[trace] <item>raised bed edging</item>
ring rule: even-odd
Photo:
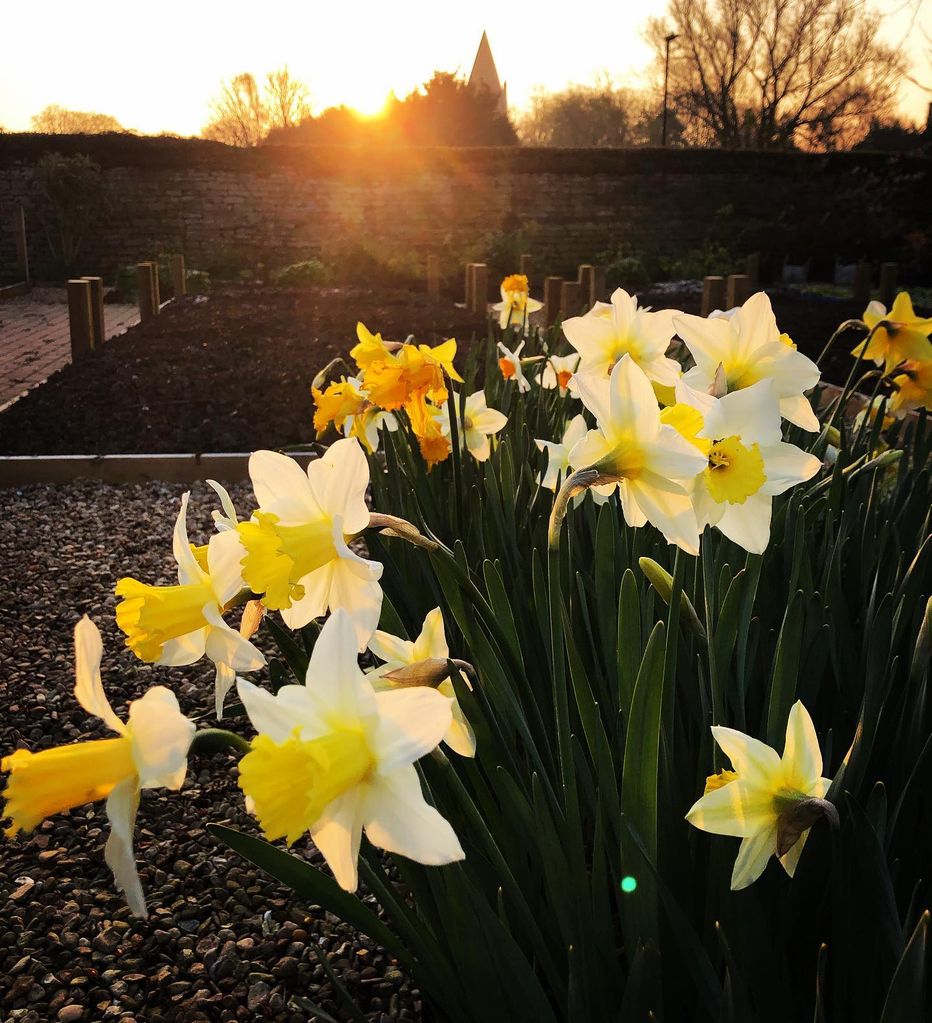
[[[13,456],[0,457],[0,487],[12,487],[34,483],[65,483],[77,479],[89,479],[107,483],[133,483],[155,481],[178,483],[188,483],[211,479],[227,483],[247,480],[249,453],[229,453],[191,454],[184,453],[148,454]],[[291,455],[304,467],[315,456],[307,452]]]

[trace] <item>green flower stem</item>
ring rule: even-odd
[[[835,331],[831,336],[818,357],[815,361],[817,366],[821,366],[822,361],[832,346],[836,339],[849,329],[856,329],[865,332],[869,331],[867,326],[861,319],[851,319],[843,322]]]
[[[559,551],[561,529],[572,498],[597,482],[600,478],[600,471],[593,467],[587,467],[574,472],[567,477],[556,497],[549,521],[548,532],[548,546],[551,551]]]

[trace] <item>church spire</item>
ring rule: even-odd
[[[468,82],[471,87],[486,89],[496,100],[496,111],[503,114],[507,113],[507,85],[503,85],[500,81],[488,39],[487,32],[483,32]]]

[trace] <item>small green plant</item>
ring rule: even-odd
[[[331,276],[329,268],[320,260],[312,258],[283,267],[273,272],[272,281],[276,284],[284,286],[305,286],[321,284],[329,280]]]

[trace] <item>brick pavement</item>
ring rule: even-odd
[[[0,411],[70,361],[70,342],[66,291],[62,289],[38,288],[26,295],[0,302]],[[108,339],[122,333],[140,320],[136,305],[104,304],[105,330]]]

